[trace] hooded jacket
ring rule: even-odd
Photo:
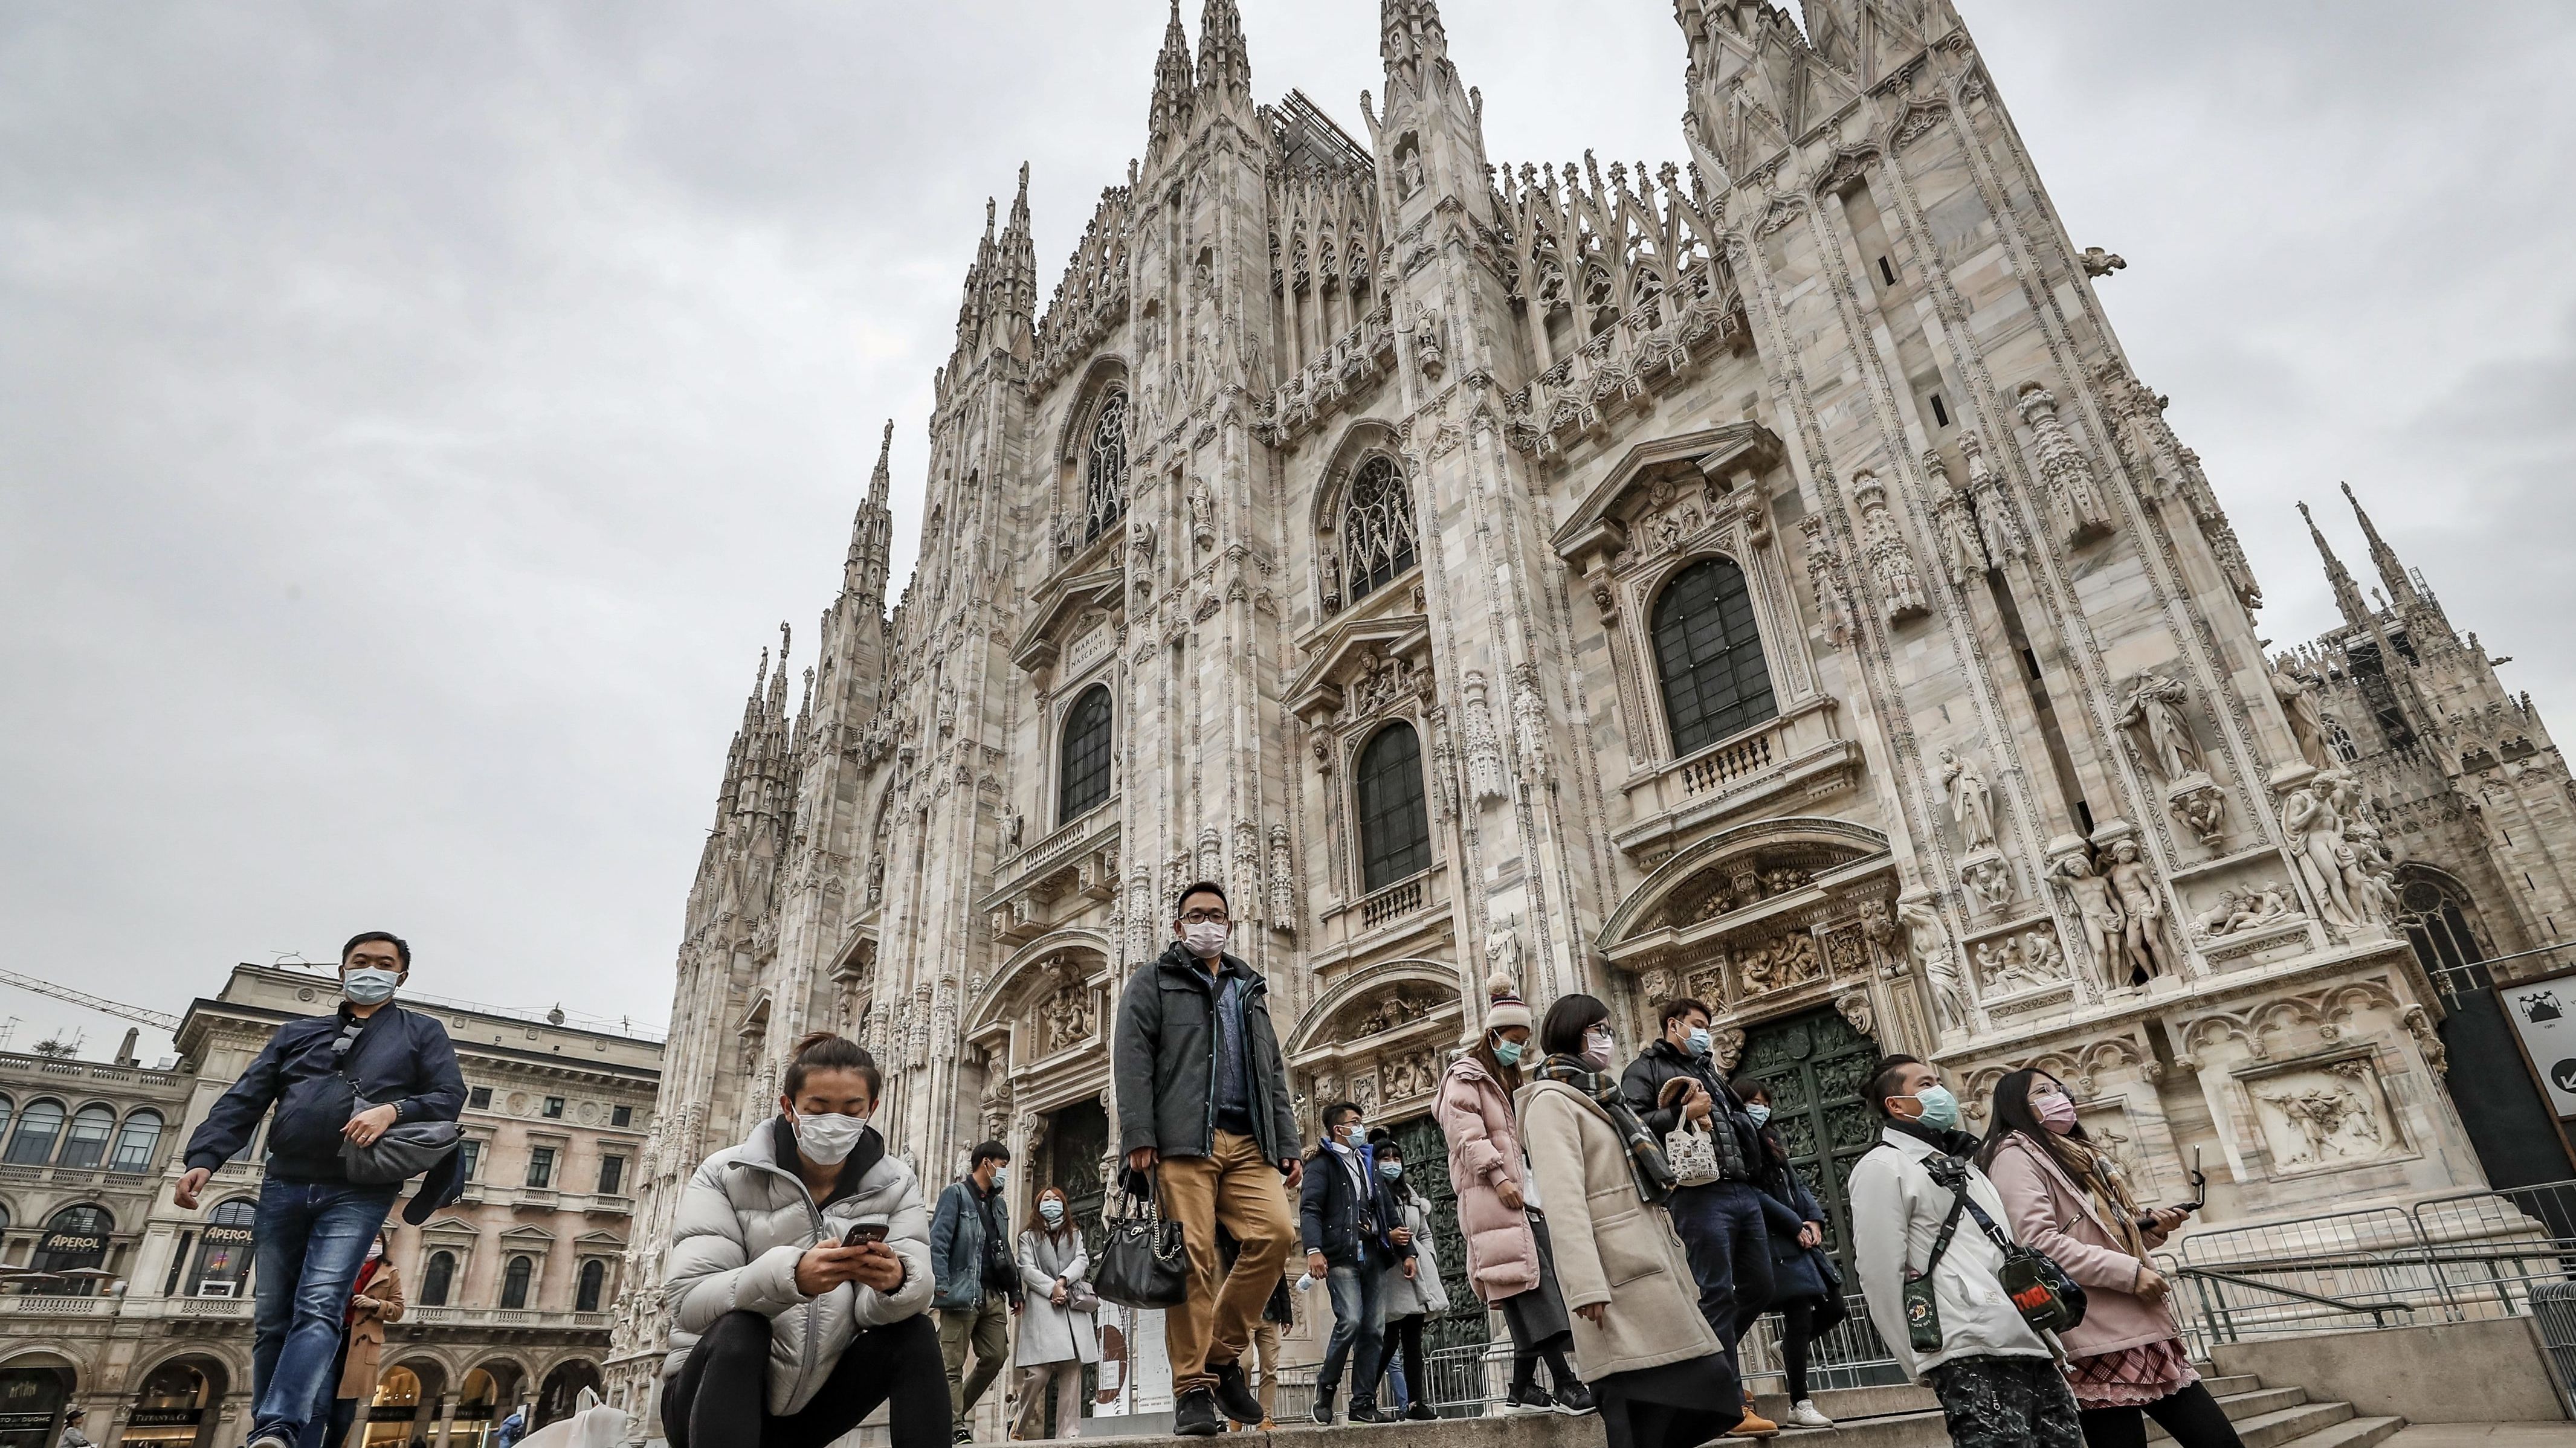
[[[1186,946],[1175,940],[1151,967],[1135,972],[1121,994],[1115,1033],[1113,1066],[1121,1155],[1147,1146],[1174,1158],[1212,1155],[1216,1098],[1212,1085],[1217,1042],[1214,982]],[[1255,1138],[1265,1160],[1280,1164],[1300,1154],[1300,1138],[1287,1087],[1282,1053],[1267,1003],[1266,981],[1237,956],[1221,955],[1221,969],[1241,979],[1245,1061]]]
[[[1470,1053],[1449,1064],[1434,1105],[1434,1114],[1448,1145],[1449,1176],[1455,1190],[1469,1285],[1488,1305],[1540,1286],[1540,1252],[1525,1210],[1506,1206],[1497,1188],[1504,1183],[1522,1184],[1527,1172],[1512,1100],[1478,1057]]]
[[[928,1220],[915,1175],[871,1130],[846,1162],[829,1205],[819,1207],[796,1171],[794,1129],[783,1115],[763,1122],[743,1144],[710,1157],[692,1176],[676,1208],[664,1297],[672,1319],[664,1375],[678,1373],[698,1339],[728,1312],[753,1311],[772,1320],[768,1410],[783,1417],[806,1406],[860,1331],[893,1324],[927,1309],[933,1291]],[[883,1220],[888,1228],[886,1243],[904,1263],[907,1275],[891,1294],[852,1281],[810,1298],[795,1285],[795,1268],[802,1253],[828,1236],[836,1240],[861,1219]]]
[[[1903,1306],[1905,1273],[1925,1262],[1956,1195],[1933,1180],[1925,1163],[1943,1149],[1923,1137],[1890,1125],[1879,1146],[1864,1154],[1851,1171],[1848,1184],[1857,1268],[1871,1317],[1899,1366],[1917,1380],[1928,1369],[1956,1359],[1979,1357],[2050,1357],[2050,1347],[2022,1318],[2001,1287],[2002,1252],[1965,1213],[1932,1278],[1943,1339],[1939,1350],[1918,1355],[1910,1346]],[[2011,1218],[1994,1184],[1972,1166],[1966,1167],[1970,1195],[2001,1229],[2011,1232]],[[1953,1143],[1973,1150],[1974,1138],[1955,1137]]]

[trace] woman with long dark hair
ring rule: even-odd
[[[1431,1202],[1407,1175],[1401,1147],[1384,1128],[1373,1128],[1370,1137],[1378,1170],[1385,1179],[1411,1241],[1401,1261],[1387,1269],[1384,1335],[1386,1372],[1390,1387],[1400,1389],[1387,1403],[1407,1419],[1427,1421],[1436,1417],[1431,1405],[1432,1385],[1426,1371],[1422,1340],[1428,1317],[1448,1311],[1448,1299],[1441,1280],[1431,1219]]]
[[[1013,1440],[1042,1440],[1047,1399],[1054,1397],[1057,1438],[1080,1436],[1082,1366],[1100,1361],[1095,1316],[1097,1300],[1087,1280],[1091,1264],[1079,1225],[1071,1215],[1067,1193],[1053,1184],[1039,1192],[1035,1219],[1020,1236],[1016,1263],[1023,1291],[1022,1317],[1015,1348],[1015,1364],[1023,1371],[1019,1389],[1020,1409],[1011,1432]]]
[[[2069,1357],[2067,1372],[2089,1448],[2146,1448],[2145,1418],[2151,1416],[2184,1448],[2243,1448],[2227,1416],[2195,1372],[2169,1304],[2170,1286],[2146,1259],[2189,1215],[2184,1208],[2141,1210],[2117,1165],[2090,1140],[2062,1083],[2045,1071],[2023,1068],[1998,1081],[1992,1101],[1992,1127],[1977,1160],[2007,1205],[2015,1238],[2055,1259],[2087,1292],[2089,1305],[2084,1323],[2060,1335]]]
[[[1613,1069],[1615,1039],[1606,1005],[1592,996],[1571,993],[1552,1004],[1539,1031],[1546,1056],[1516,1100],[1531,1169],[1546,1202],[1563,1294],[1575,1317],[1573,1343],[1576,1359],[1602,1413],[1608,1448],[1695,1448],[1732,1430],[1745,1417],[1741,1383],[1723,1355],[1723,1346],[1698,1305],[1698,1285],[1665,1206],[1677,1182],[1657,1141],[1625,1099]]]
[[[1480,1300],[1501,1312],[1514,1347],[1514,1371],[1502,1408],[1591,1412],[1592,1400],[1565,1355],[1572,1342],[1570,1321],[1550,1257],[1546,1222],[1529,1176],[1512,1099],[1522,1086],[1522,1062],[1532,1061],[1532,1015],[1508,975],[1489,977],[1485,1028],[1477,1044],[1449,1064],[1433,1109],[1448,1146],[1450,1179],[1456,1195],[1469,1284]],[[1540,1361],[1546,1361],[1556,1391],[1553,1396],[1536,1381]]]
[[[1825,1212],[1792,1166],[1789,1151],[1773,1119],[1773,1096],[1766,1083],[1740,1080],[1733,1084],[1755,1125],[1763,1159],[1756,1165],[1773,1260],[1773,1306],[1781,1315],[1781,1348],[1792,1411],[1782,1420],[1787,1427],[1830,1428],[1834,1424],[1811,1400],[1808,1383],[1811,1344],[1848,1316],[1840,1273],[1823,1247]]]

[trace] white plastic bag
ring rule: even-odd
[[[548,1425],[520,1439],[517,1448],[623,1448],[630,1420],[626,1413],[602,1403],[594,1390],[585,1387],[579,1395],[575,1413],[570,1417]]]

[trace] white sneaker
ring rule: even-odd
[[[1835,1426],[1833,1420],[1819,1410],[1811,1399],[1801,1399],[1796,1402],[1784,1421],[1785,1425],[1809,1429],[1827,1429]]]

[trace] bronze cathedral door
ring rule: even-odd
[[[1770,1088],[1774,1105],[1773,1121],[1800,1177],[1827,1212],[1826,1245],[1841,1267],[1847,1284],[1858,1282],[1852,1267],[1846,1184],[1852,1165],[1879,1140],[1880,1125],[1863,1098],[1880,1052],[1874,1040],[1855,1030],[1834,1008],[1826,1008],[1750,1027],[1732,1080],[1740,1086],[1758,1080]]]

